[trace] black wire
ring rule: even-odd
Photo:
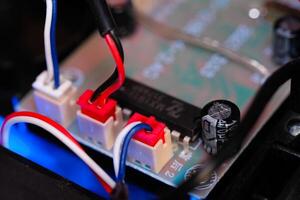
[[[118,79],[118,71],[116,66],[113,72],[110,77],[95,90],[90,100],[92,102],[93,102],[99,97],[101,93],[105,90],[111,85]],[[120,40],[116,35],[114,31],[110,31],[110,33],[109,33],[114,41],[119,52],[122,60],[124,64],[124,51]]]
[[[121,57],[123,62],[124,62],[124,53],[122,45],[119,39],[116,35],[114,31],[115,25],[115,23],[110,11],[109,7],[107,4],[106,0],[87,0],[87,2],[93,14],[98,28],[99,33],[103,38],[106,34],[110,34],[116,45]],[[113,72],[108,79],[97,88],[94,92],[90,100],[92,102],[93,102],[97,99],[99,95],[111,85],[118,79],[118,72],[116,67]]]
[[[108,5],[106,0],[86,0],[95,19],[96,24],[100,35],[103,37],[115,28],[115,23]]]
[[[200,181],[209,176],[213,170],[214,170],[221,164],[225,161],[233,156],[240,150],[242,142],[247,135],[251,130],[257,121],[259,117],[270,100],[280,86],[293,77],[294,79],[296,74],[298,79],[300,78],[300,58],[290,62],[285,65],[272,74],[265,82],[262,86],[253,100],[245,115],[232,140],[229,141],[220,152],[219,154],[210,160],[205,168],[197,174],[193,175],[191,178],[184,182],[176,189],[171,193],[161,199],[181,199],[190,191],[200,183]]]
[[[121,57],[121,58],[124,63],[124,52],[122,44],[119,38],[118,36],[117,38],[115,31],[113,30],[109,32],[111,33],[110,34],[116,45]]]

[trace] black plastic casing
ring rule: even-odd
[[[31,200],[35,199],[52,200],[64,200],[68,199],[75,200],[96,200],[102,198],[95,194],[82,188],[78,185],[71,182],[58,175],[57,175],[50,171],[8,150],[3,148],[0,145],[0,183],[1,199],[6,200],[25,200],[29,199]]]
[[[164,93],[147,86],[128,78],[127,77],[124,85],[116,92],[115,92],[112,97],[119,102],[118,103],[122,108],[126,108],[144,115],[149,116],[154,116],[158,120],[166,124],[171,130],[175,130],[181,133],[181,139],[185,136],[189,136],[193,142],[197,138],[201,131],[201,108],[195,106]]]
[[[106,0],[86,0],[86,1],[89,5],[92,12],[95,18],[98,28],[100,35],[103,37],[109,32],[115,28],[115,23],[112,16],[111,12],[107,4]]]

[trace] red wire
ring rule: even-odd
[[[125,70],[123,62],[117,47],[115,43],[110,34],[106,34],[105,36],[105,40],[112,54],[117,66],[117,68],[119,75],[118,80],[105,90],[102,93],[96,101],[95,100],[96,105],[97,105],[101,106],[105,104],[110,95],[119,89],[123,84],[125,80]]]
[[[66,136],[74,143],[80,148],[82,149],[82,148],[78,142],[76,140],[66,129],[56,122],[49,118],[45,116],[41,115],[37,113],[25,111],[20,111],[22,112],[15,112],[11,114],[6,117],[3,124],[1,128],[1,137],[3,133],[3,129],[8,120],[9,120],[15,117],[24,117],[22,116],[36,118],[47,123],[55,128],[61,132]]]
[[[15,117],[30,117],[38,119],[47,123],[61,132],[66,136],[77,146],[81,149],[83,150],[83,148],[81,146],[73,136],[62,126],[56,122],[49,118],[45,116],[41,115],[37,113],[25,111],[20,111],[22,112],[15,112],[7,116],[4,121],[1,127],[0,138],[0,144],[4,145],[3,144],[3,135],[4,127],[8,120],[9,120]],[[113,190],[112,189],[102,178],[97,175],[96,174],[97,178],[106,191],[109,193]]]

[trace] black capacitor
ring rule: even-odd
[[[202,116],[201,120],[202,126],[202,132],[201,139],[202,137],[204,147],[208,153],[215,154],[219,152],[221,148],[233,135],[234,131],[238,126],[240,122],[240,111],[238,107],[233,103],[227,100],[216,100],[207,104],[202,110]]]
[[[291,60],[300,56],[300,18],[295,16],[285,16],[280,18],[275,22],[273,30],[273,60],[276,64],[280,65],[284,65],[285,64]]]

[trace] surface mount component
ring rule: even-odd
[[[229,101],[225,100],[216,100],[207,104],[202,110],[203,114],[202,121],[202,138],[204,145],[204,147],[208,153],[217,154],[223,144],[231,138],[235,128],[239,125],[240,121],[240,112],[238,107],[233,103]]]
[[[112,97],[117,100],[121,107],[124,108],[129,109],[147,116],[154,116],[160,121],[166,124],[171,130],[175,130],[180,132],[182,138],[185,136],[189,136],[193,142],[197,137],[201,130],[201,124],[200,120],[201,114],[201,109],[197,107],[178,99],[154,89],[128,78],[127,78],[124,84],[121,89],[116,92]]]

